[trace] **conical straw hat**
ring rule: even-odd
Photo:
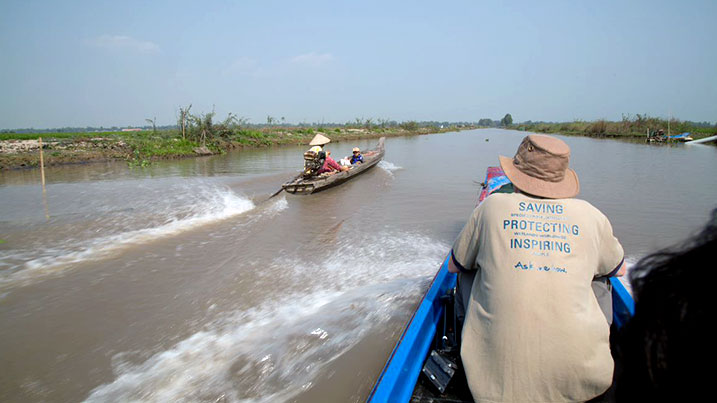
[[[309,145],[314,146],[319,146],[324,145],[330,142],[330,139],[320,134],[317,134],[311,141]]]

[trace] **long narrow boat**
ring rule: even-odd
[[[379,376],[367,401],[371,403],[388,402],[449,402],[472,401],[463,373],[450,362],[441,358],[437,351],[451,349],[457,355],[456,331],[450,328],[456,324],[451,320],[457,275],[448,271],[449,254],[442,264],[416,310],[408,322]],[[613,316],[613,327],[620,328],[634,313],[634,300],[619,279],[612,277],[610,281],[612,286]],[[492,167],[488,170],[479,199],[479,203],[492,193],[512,191],[512,187],[500,168]],[[455,375],[452,380],[436,379],[447,372]],[[439,391],[434,385],[442,382],[449,385],[447,389]]]
[[[375,149],[363,153],[364,159],[363,163],[352,165],[348,171],[331,174],[324,174],[310,178],[305,179],[300,175],[281,186],[286,191],[293,194],[312,194],[338,185],[366,171],[376,165],[383,158],[385,151],[384,146],[385,138],[381,137]]]

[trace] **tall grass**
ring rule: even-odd
[[[637,114],[633,117],[628,115],[623,117],[621,121],[609,121],[602,119],[590,122],[580,121],[553,123],[540,122],[536,123],[530,122],[513,125],[516,129],[544,133],[556,133],[572,135],[581,135],[593,137],[646,137],[648,131],[664,130],[667,134],[668,128],[671,134],[690,132],[693,138],[699,138],[717,134],[717,127],[705,127],[702,123],[699,127],[695,123],[673,119],[669,120]]]

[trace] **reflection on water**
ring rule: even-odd
[[[122,162],[48,168],[47,220],[37,170],[3,172],[0,178],[0,240],[0,340],[4,373],[0,378],[0,400],[189,401],[364,400],[403,324],[474,206],[486,167],[497,163],[497,155],[512,155],[524,134],[496,129],[386,140],[386,158],[377,167],[339,187],[309,196],[282,195],[265,203],[265,199],[300,168],[304,147],[293,146],[231,152],[222,156],[159,162],[147,168],[129,168]],[[698,230],[717,203],[717,176],[717,150],[713,147],[656,147],[605,140],[571,137],[572,166],[580,176],[582,195],[610,218],[631,263],[658,247],[670,245]],[[349,155],[352,147],[371,148],[376,140],[329,144],[334,156]]]

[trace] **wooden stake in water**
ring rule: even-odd
[[[41,174],[42,190],[44,194],[45,192],[45,180],[44,167],[43,150],[42,139],[43,138],[39,137],[39,142],[40,160]]]
[[[47,204],[45,180],[44,165],[42,139],[43,138],[39,137],[40,162],[41,173],[42,193],[46,219],[50,220],[49,219],[49,213]]]

